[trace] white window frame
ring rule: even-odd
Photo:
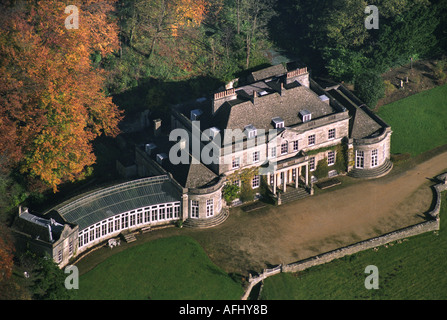
[[[245,127],[246,134],[248,139],[251,139],[256,137],[257,135],[257,130],[253,125],[249,125]]]
[[[248,137],[249,139],[254,138],[255,138],[257,134],[257,130],[249,130],[248,133]]]
[[[256,163],[260,161],[260,151],[257,151],[253,152],[253,163]]]
[[[276,123],[276,129],[283,128],[284,128],[284,122],[280,122]]]
[[[311,114],[305,114],[307,115],[303,115],[303,123],[305,122],[309,122],[311,119]]]
[[[166,207],[165,205],[159,205],[159,221],[162,221],[167,220],[166,215],[167,214]]]
[[[168,204],[166,207],[166,219],[171,220],[173,219],[173,206],[172,204]]]
[[[378,165],[378,151],[379,150],[375,149],[371,151],[371,167],[377,167]]]
[[[180,218],[180,207],[179,205],[175,205],[174,208],[174,218]]]
[[[191,200],[191,218],[199,218],[199,201],[197,200]]]
[[[316,144],[316,135],[314,134],[310,135],[308,137],[308,146],[312,146]]]
[[[355,167],[359,169],[363,169],[364,167],[364,151],[358,150],[356,150],[356,156],[355,163]]]
[[[328,166],[331,166],[335,164],[336,159],[336,155],[335,151],[332,150],[328,152],[328,159],[327,157]]]
[[[286,141],[282,143],[281,146],[281,155],[289,154],[288,153],[288,148],[289,150],[288,142]]]
[[[207,200],[206,201],[206,215],[207,217],[211,217],[214,216],[214,199],[209,199]]]
[[[331,140],[335,139],[336,135],[336,130],[334,127],[333,129],[329,129],[328,132],[328,140]]]
[[[236,159],[235,157],[232,161],[232,169],[235,169],[240,168],[240,159],[238,156]]]
[[[159,210],[158,206],[152,206],[151,209],[151,221],[153,221],[154,222],[159,220]]]
[[[259,175],[255,175],[252,180],[252,189],[255,189],[260,187],[260,177]]]
[[[316,167],[315,162],[316,162],[315,157],[311,157],[310,159],[309,157],[309,171],[315,171]]]
[[[293,151],[298,151],[299,149],[299,140],[295,140],[293,141],[293,145],[292,147]]]
[[[269,158],[276,158],[277,154],[276,153],[276,147],[271,147],[270,149],[270,153]]]

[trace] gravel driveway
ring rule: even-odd
[[[434,196],[430,187],[433,183],[429,179],[447,170],[447,153],[443,153],[400,174],[394,174],[375,180],[361,181],[346,187],[328,191],[314,196],[278,207],[271,206],[247,213],[238,208],[230,210],[230,216],[222,225],[206,230],[179,230],[182,234],[187,234],[199,241],[213,261],[227,272],[245,275],[249,272],[261,272],[263,268],[269,267],[283,263],[287,264],[401,228],[424,221],[424,213],[429,210]]]

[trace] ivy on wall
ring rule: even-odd
[[[254,176],[259,174],[259,167],[253,167],[237,170],[226,178],[233,183],[234,181],[241,180],[241,185],[240,190],[238,196],[242,202],[253,201],[255,195],[257,190],[252,188],[252,180]]]
[[[348,171],[347,170],[349,158],[347,147],[346,145],[338,145],[336,146],[327,147],[314,150],[307,152],[308,155],[314,155],[325,152],[330,151],[335,151],[336,157],[335,155],[336,160],[334,165],[328,167],[327,157],[317,162],[316,170],[312,174],[319,179],[326,178],[330,170],[335,170],[339,173]]]

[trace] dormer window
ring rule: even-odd
[[[246,125],[245,130],[246,134],[248,139],[256,137],[257,133],[257,129],[252,125],[251,124],[247,126]]]
[[[275,129],[284,128],[284,121],[283,119],[279,117],[276,117],[272,119],[273,124],[275,128]]]
[[[201,115],[202,115],[203,111],[199,109],[196,109],[191,111],[190,116],[191,121],[195,121],[198,120]]]
[[[217,127],[213,127],[209,129],[210,137],[211,139],[215,139],[220,133],[220,131]]]
[[[167,158],[167,155],[164,153],[160,153],[162,154],[157,154],[156,158],[157,164],[158,162],[161,166]]]
[[[307,122],[311,120],[312,119],[312,115],[310,111],[306,110],[304,110],[300,112],[300,116],[303,122]]]

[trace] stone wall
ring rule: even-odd
[[[256,277],[249,276],[249,284],[243,297],[242,300],[246,300],[254,286],[268,277],[283,272],[297,272],[302,271],[311,267],[327,263],[334,260],[363,251],[381,246],[391,242],[432,231],[439,230],[440,226],[440,220],[441,192],[447,191],[447,173],[437,176],[437,180],[441,182],[433,187],[435,199],[433,209],[427,215],[432,219],[412,226],[404,228],[373,238],[331,251],[318,255],[293,263],[286,265],[280,265],[273,269],[265,269],[262,274]]]
[[[294,263],[282,267],[282,272],[298,272],[314,266],[330,262],[331,261],[337,259],[363,251],[387,244],[394,241],[428,232],[430,231],[439,230],[439,220],[431,220],[386,234],[381,236],[364,241],[319,255]]]

